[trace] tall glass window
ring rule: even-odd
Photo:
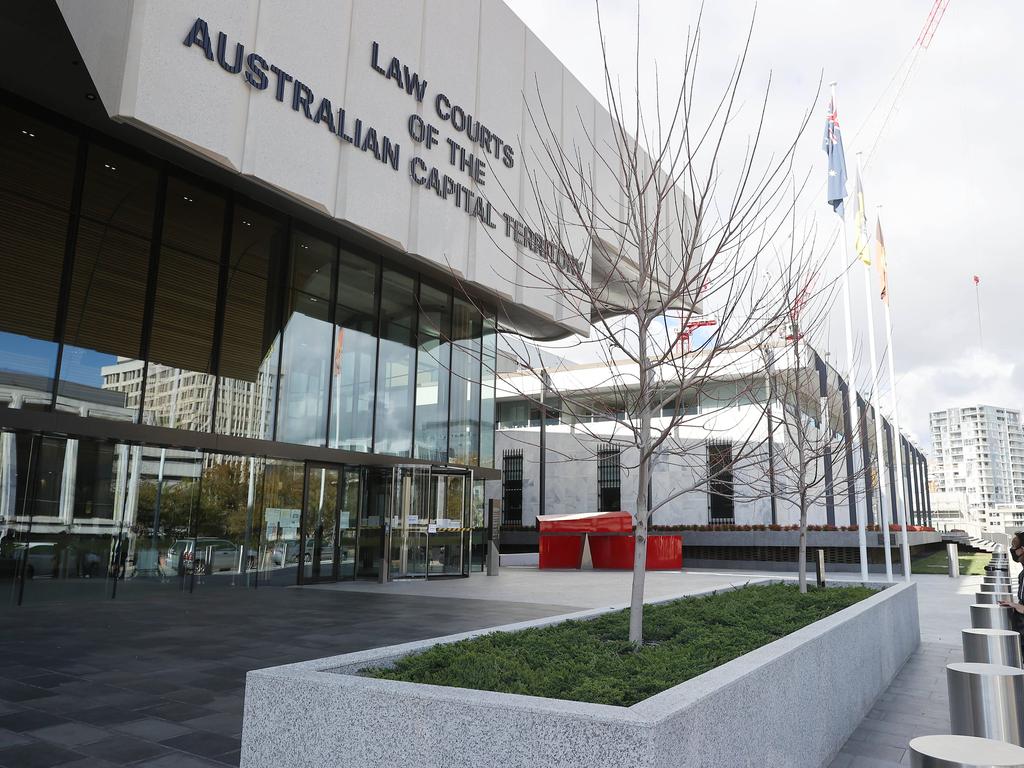
[[[495,402],[495,394],[497,357],[497,332],[494,318],[489,317],[484,319],[482,344],[483,352],[481,388],[480,449],[480,467],[494,467],[494,436],[496,411]]]
[[[451,297],[448,293],[422,283],[420,288],[416,392],[416,414],[415,457],[445,463],[448,456],[448,436],[449,374],[451,359]]]
[[[449,432],[449,460],[457,463],[479,465],[481,340],[482,319],[476,308],[468,302],[456,297],[453,304],[451,398]]]
[[[375,378],[377,347],[376,329],[377,305],[376,298],[378,269],[375,262],[342,250],[339,263],[335,316],[331,418],[329,429],[331,447],[355,451],[369,452],[372,447]]]
[[[156,299],[154,306],[143,417],[145,423],[196,431],[210,431],[213,400],[212,362],[225,202],[219,195],[177,178],[170,178],[167,185]]]
[[[81,414],[124,421],[137,419],[142,368],[139,358],[149,264],[151,236],[158,176],[155,169],[94,144],[89,149],[67,315],[58,391],[58,408]]]
[[[74,136],[4,106],[0,106],[0,208],[4,220],[0,230],[0,285],[4,291],[0,305],[0,401],[15,407],[32,402],[49,405],[57,353],[54,336],[67,230],[76,164],[77,140]]]
[[[291,275],[283,339],[277,429],[277,440],[316,446],[325,445],[329,380],[333,346],[333,327],[330,321],[330,307],[333,272],[338,252],[334,244],[303,232],[295,232],[292,239]]]
[[[416,362],[415,323],[416,316],[415,283],[413,278],[391,270],[385,270],[382,277],[382,290],[380,316],[380,336],[376,410],[375,453],[410,457],[412,448],[412,425],[414,406],[414,374]]]
[[[251,438],[270,439],[272,432],[280,342],[279,325],[281,319],[283,262],[287,256],[287,227],[286,222],[241,205],[235,207],[232,229],[222,339],[219,361],[218,397],[215,431],[219,434]]]

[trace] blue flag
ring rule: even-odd
[[[846,188],[847,176],[844,153],[839,122],[834,104],[830,99],[823,142],[823,148],[828,157],[827,200],[837,214],[844,217],[844,200],[846,196]]]

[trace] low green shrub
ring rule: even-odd
[[[574,621],[511,633],[494,633],[469,640],[434,647],[422,653],[402,658],[394,667],[366,670],[364,674],[378,678],[624,706],[629,706],[705,672],[853,604],[873,594],[873,590],[860,587],[837,587],[800,594],[797,586],[774,583],[646,607],[644,618],[645,646],[635,653],[628,641],[628,611],[618,611],[592,620]]]

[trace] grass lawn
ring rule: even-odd
[[[368,669],[365,674],[378,678],[624,706],[628,706],[685,681],[851,605],[873,594],[873,590],[859,587],[837,587],[800,594],[796,586],[779,584],[763,586],[750,586],[734,591],[646,607],[644,623],[645,648],[635,653],[628,642],[628,611],[614,612],[589,621],[574,621],[512,633],[495,633],[462,642],[438,646],[401,660],[392,668]]]
[[[911,572],[915,574],[948,574],[948,560],[946,551],[944,549],[922,558],[912,559],[911,566]],[[958,557],[961,575],[985,575],[984,569],[991,559],[991,554],[983,552],[961,552]]]

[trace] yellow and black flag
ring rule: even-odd
[[[880,222],[880,218],[876,218],[875,255],[875,262],[879,273],[880,287],[880,298],[882,302],[888,303],[887,259],[883,236]]]
[[[857,255],[865,265],[870,266],[871,262],[867,226],[865,202],[860,172],[858,168],[855,190],[855,217],[854,221],[855,231],[855,250]]]

